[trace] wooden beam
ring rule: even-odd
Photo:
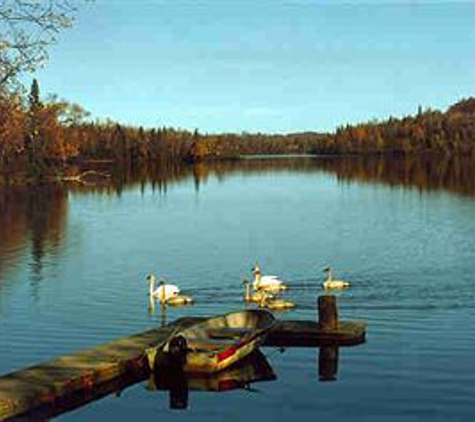
[[[365,342],[366,330],[366,324],[362,322],[346,321],[340,321],[337,328],[332,330],[322,330],[318,323],[309,321],[279,321],[267,336],[264,346],[299,347],[317,347],[330,345],[339,346],[350,346],[360,344]]]

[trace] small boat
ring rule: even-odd
[[[188,327],[177,331],[171,339],[162,347],[153,347],[146,350],[147,357],[152,370],[164,359],[175,365],[179,362],[183,367],[183,371],[187,373],[218,372],[241,360],[255,350],[263,341],[267,333],[274,325],[276,321],[272,314],[265,310],[246,310],[212,317]]]

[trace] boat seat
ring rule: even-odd
[[[212,339],[234,339],[232,340],[238,339],[250,333],[252,330],[245,328],[222,327],[224,328],[219,328],[207,330],[207,335]]]
[[[232,344],[232,342],[218,341],[214,340],[208,339],[194,339],[188,341],[188,350],[196,352],[208,352],[215,351]]]

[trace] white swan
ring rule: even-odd
[[[167,284],[163,281],[159,281],[159,286],[155,289],[155,276],[151,273],[147,278],[149,282],[149,293],[150,297],[155,297],[163,304],[172,298],[177,296],[179,294],[180,290],[177,285]]]
[[[255,291],[264,290],[269,292],[276,293],[286,290],[287,286],[277,276],[271,275],[263,275],[260,268],[257,264],[253,269],[254,280],[253,281],[253,287]]]
[[[269,294],[267,291],[263,291],[263,295],[262,299],[258,305],[262,308],[267,308],[273,310],[286,310],[291,309],[296,307],[295,303],[291,301],[280,299],[273,299],[269,300]]]
[[[323,270],[326,274],[326,279],[322,285],[324,289],[345,289],[349,287],[350,287],[350,283],[346,281],[340,280],[336,280],[332,278],[332,271],[331,267],[328,267]]]
[[[257,291],[251,292],[251,284],[249,280],[245,280],[244,279],[243,284],[245,287],[245,291],[244,300],[249,303],[259,303],[265,298],[266,292],[262,291]]]

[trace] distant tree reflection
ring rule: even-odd
[[[471,157],[458,157],[404,156],[392,156],[382,155],[380,156],[368,156],[328,157],[320,160],[320,166],[322,170],[334,173],[338,176],[339,180],[350,182],[369,183],[380,183],[396,187],[396,186],[416,188],[422,191],[432,191],[443,190],[468,196],[475,196],[475,159]]]
[[[34,292],[36,294],[43,276],[43,263],[46,255],[56,255],[62,246],[68,209],[68,196],[66,187],[58,185],[50,185],[46,186],[25,186],[0,189],[0,279],[8,264],[13,264],[29,247],[31,256],[32,282]]]
[[[144,193],[149,188],[164,196],[170,186],[186,183],[197,193],[212,180],[222,180],[233,175],[247,175],[279,173],[316,174],[321,173],[334,174],[341,183],[375,183],[396,187],[415,188],[421,191],[447,191],[471,197],[475,196],[475,163],[473,158],[467,157],[396,156],[378,155],[374,156],[326,156],[302,158],[260,158],[201,162],[191,165],[164,163],[151,163],[139,168],[129,168],[126,172],[116,169],[100,168],[101,171],[107,171],[111,177],[81,183],[55,184],[40,186],[16,186],[0,188],[0,281],[8,266],[31,246],[32,282],[36,289],[43,276],[45,256],[55,255],[61,250],[68,212],[68,192],[109,196],[120,196],[124,191],[139,189]]]

